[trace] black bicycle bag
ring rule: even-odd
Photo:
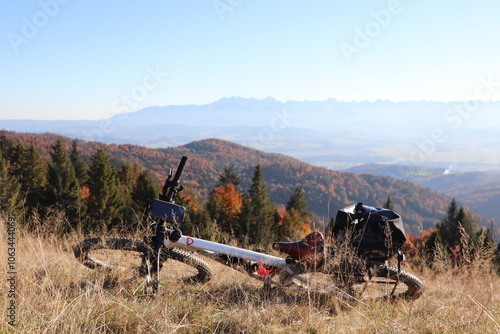
[[[334,238],[339,237],[343,238],[347,236],[350,238],[350,244],[357,250],[359,254],[364,254],[375,251],[381,252],[386,255],[398,252],[406,240],[404,227],[402,219],[396,212],[387,209],[367,206],[362,203],[358,203],[339,210],[337,213],[335,223],[332,229],[332,234]]]

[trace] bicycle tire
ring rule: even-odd
[[[139,256],[147,255],[148,248],[146,244],[139,240],[124,238],[94,238],[88,239],[82,241],[73,248],[74,254],[77,260],[90,269],[104,268],[115,269],[123,268],[92,256],[92,251],[103,250],[109,250],[126,251],[137,252]]]
[[[197,273],[193,275],[189,275],[182,278],[184,281],[194,283],[205,283],[212,279],[212,269],[210,265],[204,260],[197,255],[191,252],[174,247],[167,250],[162,250],[160,257],[160,262],[171,261],[176,261],[181,262],[196,269]]]
[[[395,300],[402,299],[410,301],[418,299],[423,292],[424,286],[423,282],[417,277],[415,275],[404,270],[399,270],[395,267],[384,265],[380,265],[376,270],[373,276],[368,280],[352,285],[350,293],[357,296],[361,300]]]
[[[106,268],[111,269],[118,269],[131,268],[137,271],[139,277],[147,274],[146,262],[147,256],[150,249],[147,244],[139,240],[124,238],[93,238],[84,240],[75,246],[73,250],[77,260],[90,269]],[[204,283],[209,281],[212,276],[212,269],[208,263],[195,254],[187,251],[176,248],[162,249],[160,256],[160,264],[168,260],[176,261],[192,268],[192,272],[174,277],[186,282],[195,283]],[[140,258],[140,263],[132,264],[125,264],[123,259],[118,259],[118,264],[113,264],[107,259],[99,258],[92,253],[95,251],[107,251],[105,250],[131,252],[136,256]],[[177,267],[174,263],[173,267]]]
[[[394,267],[385,265],[381,265],[377,271],[377,277],[384,277],[398,282],[407,285],[407,290],[399,293],[383,296],[380,298],[385,299],[398,299],[400,298],[408,300],[415,300],[421,296],[424,289],[424,285],[422,281],[415,275],[404,270],[399,270]]]

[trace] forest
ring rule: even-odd
[[[226,242],[232,239],[251,244],[267,243],[277,238],[296,239],[315,229],[325,230],[334,223],[336,209],[358,201],[400,211],[406,224],[409,251],[434,253],[437,247],[452,258],[460,252],[461,231],[465,231],[471,242],[494,247],[493,227],[481,227],[481,221],[465,207],[455,201],[409,182],[396,181],[386,177],[336,172],[306,164],[282,155],[264,153],[221,140],[209,139],[174,148],[150,149],[133,145],[107,145],[96,142],[85,142],[51,134],[35,135],[3,131],[0,135],[0,203],[2,212],[14,214],[27,223],[33,215],[43,218],[56,214],[68,222],[56,232],[64,234],[77,228],[87,233],[98,231],[131,230],[148,223],[147,207],[152,198],[157,198],[170,167],[175,168],[182,154],[190,158],[182,180],[184,188],[175,201],[187,209],[186,220],[194,223],[201,237]]]

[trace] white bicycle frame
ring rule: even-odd
[[[263,253],[258,252],[218,243],[183,235],[177,242],[173,243],[169,241],[167,243],[167,247],[173,247],[173,246],[186,249],[192,251],[199,251],[213,258],[214,258],[219,254],[223,254],[228,256],[255,262],[279,268],[284,269],[289,276],[296,279],[307,286],[311,284],[310,280],[299,275],[304,272],[299,269],[300,272],[296,272],[297,268],[296,264],[289,264],[285,259]],[[346,293],[336,288],[335,289],[337,295],[347,300],[351,300],[366,304]],[[251,275],[264,280],[264,285],[272,283],[279,284],[279,283],[272,280],[268,276],[260,277],[257,275]]]
[[[287,267],[286,260],[278,257],[258,252],[227,245],[209,241],[189,236],[183,235],[178,241],[169,245],[187,249],[193,251],[201,251],[208,254],[218,253],[219,254],[223,254],[228,256],[264,264],[269,266],[281,268],[283,269]]]

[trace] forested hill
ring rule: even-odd
[[[134,145],[108,145],[98,142],[78,141],[78,149],[88,162],[98,148],[104,148],[117,166],[126,163],[137,164],[149,170],[162,182],[166,177],[169,167],[176,167],[182,155],[189,157],[184,173],[182,181],[186,188],[194,191],[203,201],[214,186],[224,165],[233,164],[242,177],[240,191],[248,188],[252,174],[257,164],[261,165],[272,198],[276,204],[286,204],[294,190],[298,187],[304,188],[310,210],[316,215],[318,220],[327,220],[328,213],[333,217],[338,209],[353,203],[362,202],[368,205],[382,206],[390,195],[396,210],[403,216],[408,232],[418,233],[435,225],[443,216],[452,199],[411,182],[397,181],[388,177],[334,171],[304,163],[284,155],[267,153],[219,139],[206,139],[177,147],[161,149],[151,149]],[[72,139],[51,134],[31,134],[8,132],[2,132],[10,141],[15,142],[20,139],[34,146],[46,160],[50,160],[50,152],[57,139],[61,138],[70,150]]]
[[[413,166],[407,166],[383,164],[375,164],[371,163],[350,168],[347,171],[358,173],[366,173],[384,176],[389,176],[399,179],[404,179],[429,188],[447,196],[452,197],[463,204],[481,213],[494,218],[498,221],[500,220],[500,208],[498,204],[500,200],[500,170],[475,171],[465,172],[442,168],[428,168]]]

